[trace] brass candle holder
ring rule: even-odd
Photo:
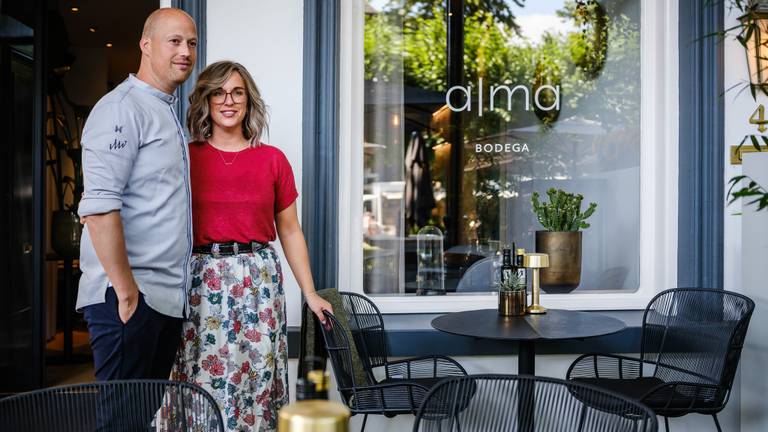
[[[548,254],[538,253],[528,253],[524,255],[523,266],[532,270],[532,304],[527,309],[527,313],[532,314],[545,314],[548,310],[540,305],[540,269],[543,268],[549,267],[549,258]]]

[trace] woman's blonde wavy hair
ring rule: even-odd
[[[263,132],[268,133],[268,119],[267,108],[253,79],[244,66],[238,63],[230,61],[219,61],[206,67],[200,74],[194,89],[189,98],[190,105],[187,115],[187,127],[193,140],[198,141],[204,141],[212,136],[212,124],[209,107],[209,96],[215,90],[222,87],[234,72],[239,73],[243,80],[248,97],[246,113],[242,123],[243,136],[254,146],[258,146]]]

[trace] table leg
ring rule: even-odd
[[[518,430],[521,432],[532,432],[534,429],[535,397],[535,384],[530,381],[527,380],[518,382]],[[518,375],[535,375],[535,341],[520,341],[518,345]]]
[[[535,375],[535,341],[520,341],[518,345],[518,375]]]

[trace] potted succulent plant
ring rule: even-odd
[[[597,203],[590,203],[586,211],[582,212],[581,207],[583,196],[579,194],[572,194],[559,189],[551,188],[547,191],[549,202],[540,202],[538,193],[534,192],[532,196],[532,206],[538,220],[545,230],[536,232],[535,240],[537,253],[548,253],[550,266],[541,270],[541,289],[548,293],[569,293],[580,285],[582,237],[580,230],[588,228],[589,224],[585,222],[596,210]]]
[[[526,282],[518,280],[518,274],[514,271],[511,277],[503,281],[499,282],[499,301],[498,312],[500,316],[520,316],[525,315],[527,305],[526,288]]]

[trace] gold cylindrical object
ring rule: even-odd
[[[279,410],[278,432],[349,432],[349,425],[350,411],[343,405],[339,403],[325,400],[306,400],[292,403]]]
[[[499,291],[499,303],[498,312],[500,316],[520,316],[525,315],[527,303],[526,294],[525,290],[520,290],[516,291]]]
[[[530,253],[525,254],[523,263],[525,268],[530,268],[532,271],[532,304],[527,309],[527,313],[534,314],[544,314],[548,310],[540,305],[540,269],[545,268],[549,266],[549,257],[547,254],[537,253]]]

